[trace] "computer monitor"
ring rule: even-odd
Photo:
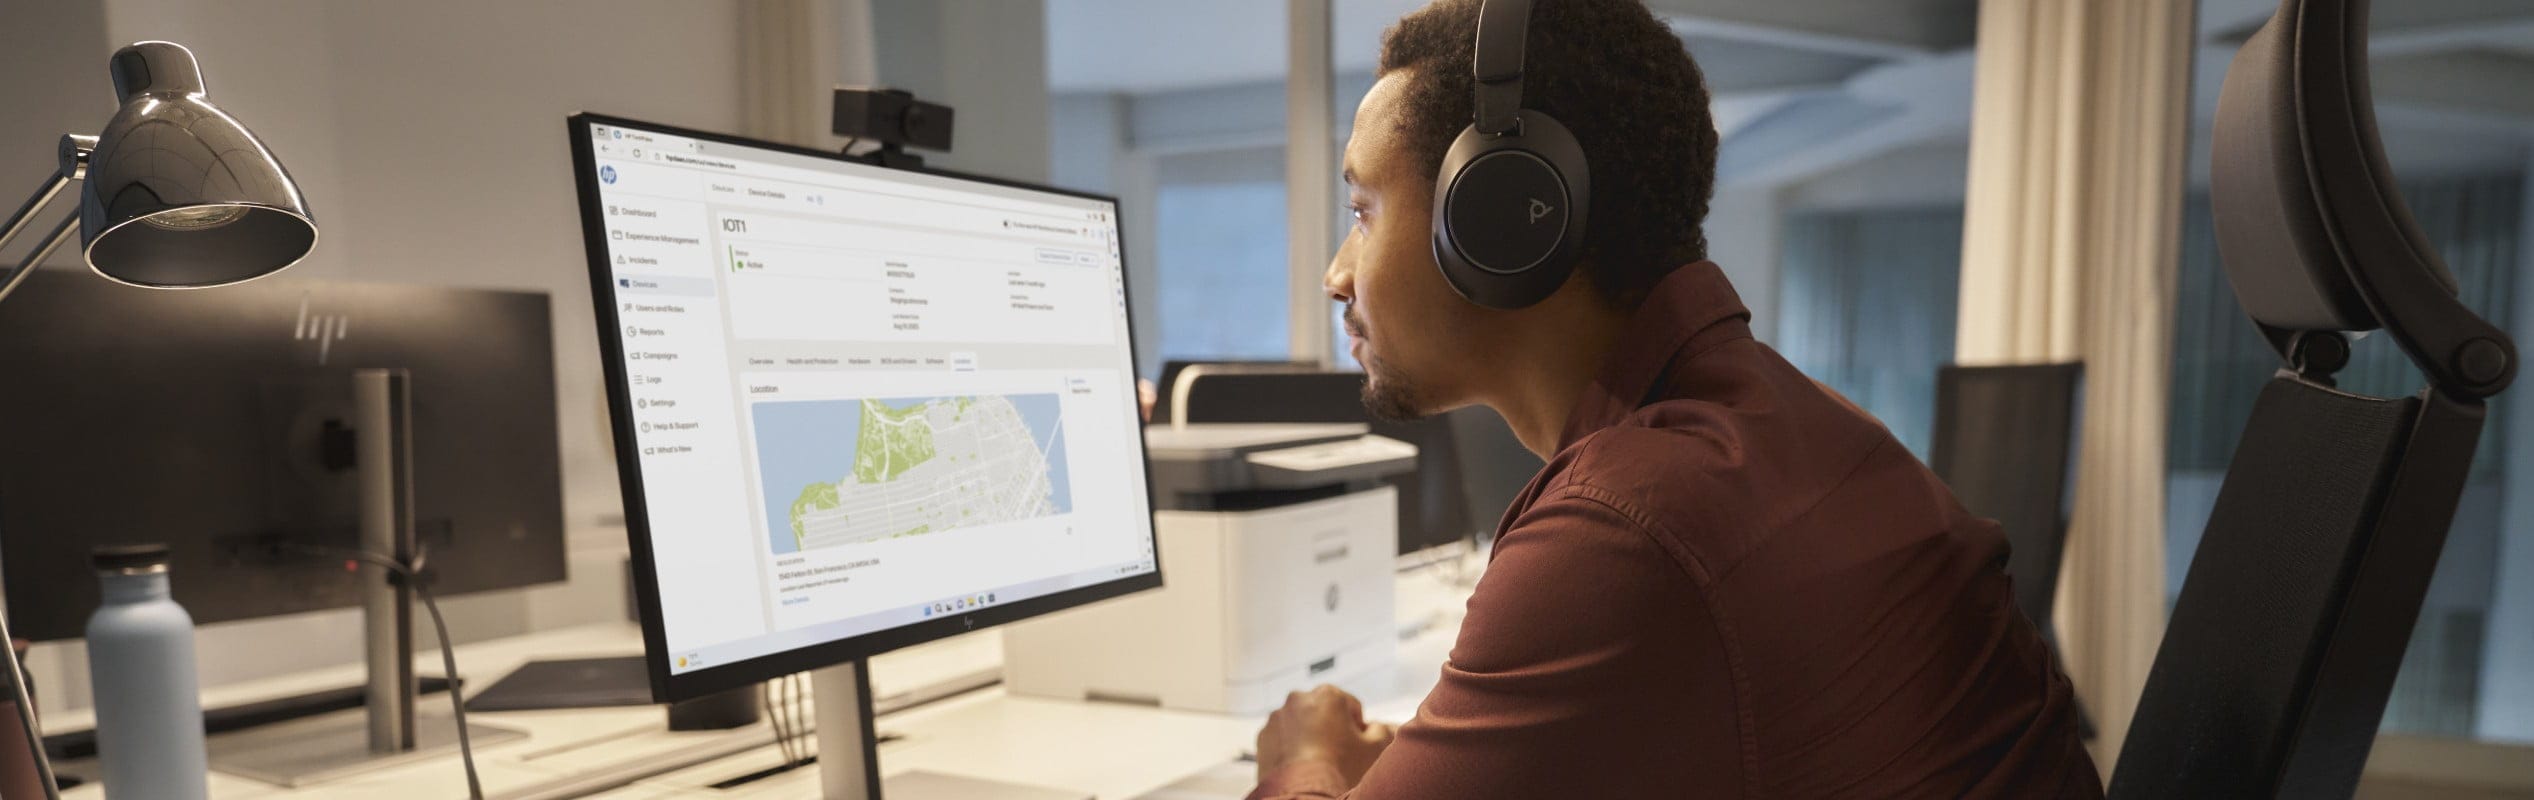
[[[36,641],[78,638],[99,600],[88,551],[99,544],[151,541],[171,548],[174,597],[203,624],[360,605],[364,582],[345,572],[341,560],[312,557],[288,547],[357,548],[358,482],[352,459],[353,371],[362,368],[402,368],[410,374],[413,515],[417,540],[427,548],[438,593],[456,594],[560,582],[566,575],[550,310],[545,294],[281,278],[180,293],[137,289],[66,271],[41,270],[0,311],[0,419],[12,421],[0,438],[0,554],[13,633]]]
[[[884,168],[825,152],[586,114],[569,122],[618,450],[639,605],[655,697],[678,701],[1160,585],[1114,199],[941,171]]]

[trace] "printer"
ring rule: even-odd
[[[1414,469],[1417,450],[1409,444],[1369,434],[1366,424],[1153,425],[1146,433],[1163,588],[1011,625],[1004,630],[1004,685],[1014,694],[1124,702],[1207,712],[1260,715],[1281,705],[1288,692],[1320,683],[1342,683],[1392,669],[1398,639],[1394,611],[1397,491],[1381,480]]]

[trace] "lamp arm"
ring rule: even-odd
[[[0,301],[4,301],[16,288],[29,275],[48,257],[71,238],[77,228],[78,217],[74,215],[63,219],[40,245],[32,252],[11,272],[0,278]],[[4,604],[0,604],[0,611],[5,609]]]
[[[50,202],[71,181],[71,176],[57,170],[8,220],[5,227],[0,227],[0,249],[4,249],[22,230],[35,214]]]

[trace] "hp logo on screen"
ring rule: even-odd
[[[612,185],[617,179],[617,173],[612,166],[602,166],[600,172],[600,176],[603,183]]]

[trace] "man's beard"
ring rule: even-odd
[[[1381,419],[1392,422],[1412,422],[1429,416],[1413,381],[1408,380],[1400,371],[1389,369],[1380,357],[1370,351],[1368,346],[1361,363],[1366,375],[1361,400],[1368,412]],[[1350,302],[1341,315],[1346,332],[1369,345],[1364,324],[1355,307]]]
[[[1371,414],[1380,419],[1392,422],[1408,422],[1420,420],[1430,416],[1414,384],[1397,371],[1388,369],[1382,365],[1379,359],[1368,354],[1364,364],[1366,378],[1362,394],[1362,403]]]

